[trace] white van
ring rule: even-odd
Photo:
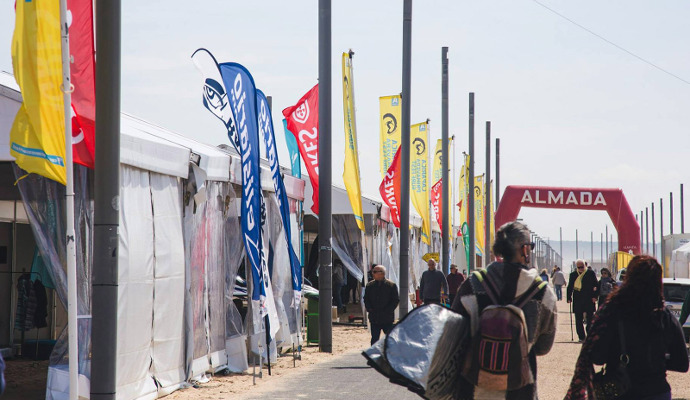
[[[666,305],[677,318],[680,318],[680,315],[683,303],[690,289],[690,279],[686,278],[663,278],[663,293]],[[689,317],[683,326],[683,330],[685,334],[686,341],[690,341],[690,319]]]

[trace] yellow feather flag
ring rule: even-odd
[[[475,212],[475,232],[476,254],[483,257],[484,251],[485,237],[484,200],[484,175],[475,176],[474,181],[474,192],[475,200],[474,198]]]
[[[434,153],[434,157],[432,167],[432,180],[431,178],[432,185],[439,181],[438,180],[442,179],[442,139],[437,139],[435,148]]]
[[[16,116],[10,132],[10,141],[11,153],[16,159],[17,165],[29,173],[36,173],[66,185],[65,154],[65,123],[63,94],[61,90],[62,72],[60,18],[60,1],[17,1],[15,29],[12,44],[12,58],[15,78],[21,90],[23,102]]]
[[[356,127],[354,97],[353,67],[351,54],[343,52],[342,57],[343,89],[343,100],[345,143],[345,157],[344,164],[343,179],[357,225],[361,231],[365,231],[362,208],[360,182]]]
[[[401,131],[400,127],[401,115],[401,95],[395,95],[393,96],[384,96],[379,98],[380,106],[380,170],[382,179],[386,174],[401,143]]]
[[[460,171],[459,188],[459,202],[458,204],[460,217],[459,220],[459,226],[462,228],[464,224],[468,223],[468,211],[467,207],[468,203],[468,194],[470,193],[469,178],[469,168],[470,156],[463,152],[464,162],[462,166]]]
[[[410,151],[410,196],[414,207],[422,219],[422,234],[421,238],[424,243],[431,245],[431,225],[429,201],[428,162],[428,122],[418,123],[410,127],[410,138],[411,142]]]
[[[491,199],[490,200],[490,244],[489,248],[491,249],[495,240],[495,218],[494,195],[494,190],[491,190],[490,195]],[[493,180],[491,180],[490,186],[493,186]]]

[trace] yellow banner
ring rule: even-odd
[[[356,222],[361,231],[365,231],[362,208],[357,142],[354,97],[354,88],[352,59],[349,53],[342,53],[342,60],[343,88],[343,100],[345,143],[345,153],[343,179]]]
[[[17,165],[29,173],[36,173],[66,185],[65,154],[65,125],[63,93],[60,89],[62,81],[61,44],[59,1],[17,1],[15,29],[12,44],[12,56],[15,78],[21,90],[23,102],[16,116],[10,132],[10,141],[11,153],[16,159]]]
[[[484,251],[485,237],[484,200],[484,175],[474,177],[474,195],[475,217],[475,230],[476,254],[483,257]]]
[[[442,179],[442,139],[437,139],[435,148],[434,153],[434,157],[432,167],[432,175],[431,184],[433,185],[441,179]]]
[[[425,122],[410,126],[410,138],[411,142],[410,153],[410,196],[414,207],[423,220],[422,225],[422,234],[421,238],[423,242],[430,245],[431,230],[430,207],[429,199],[430,199],[428,176],[428,124]]]
[[[463,225],[468,222],[468,193],[470,193],[469,182],[468,178],[469,176],[469,165],[470,157],[465,153],[463,153],[464,158],[464,162],[460,169],[459,190],[459,215],[460,213],[459,222],[459,226],[461,229]]]
[[[401,132],[400,128],[401,116],[401,98],[399,94],[392,96],[384,96],[379,98],[380,106],[380,168],[381,178],[384,177],[396,153],[401,141]]]

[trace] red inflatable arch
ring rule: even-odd
[[[591,210],[603,210],[607,211],[618,233],[619,251],[627,252],[632,250],[633,254],[640,254],[641,247],[640,238],[640,228],[630,207],[621,189],[568,188],[525,186],[508,186],[503,194],[495,216],[495,224],[496,230],[505,223],[515,220],[518,216],[521,207]]]

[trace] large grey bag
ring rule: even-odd
[[[404,386],[426,399],[435,400],[453,399],[462,366],[461,364],[467,343],[468,322],[462,315],[442,306],[432,304],[416,308],[395,325],[389,335],[379,341],[363,353],[369,364],[389,379],[393,383]]]

